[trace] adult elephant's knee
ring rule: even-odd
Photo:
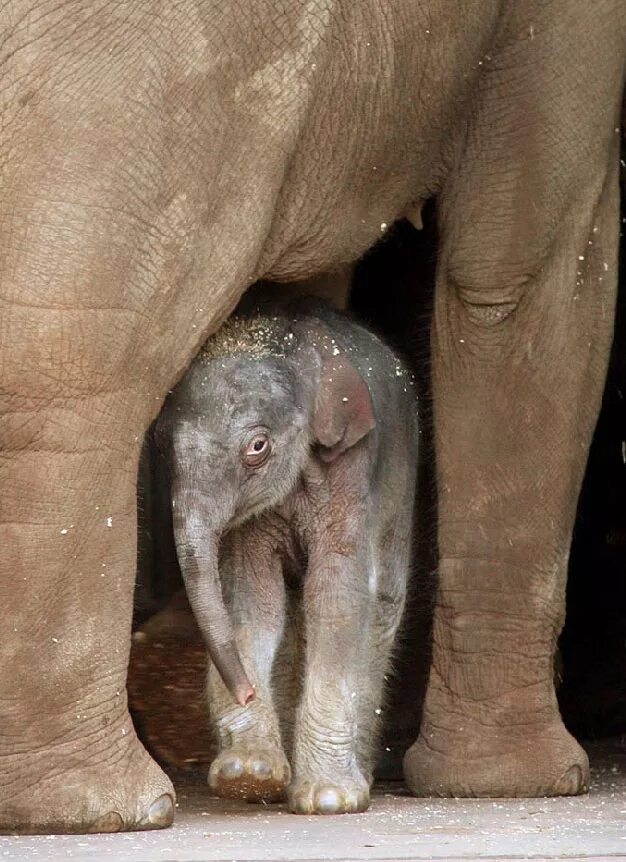
[[[3,553],[0,562],[0,579],[3,602],[2,674],[0,678],[0,830],[7,832],[72,832],[151,828],[168,825],[173,819],[174,795],[172,785],[138,742],[127,708],[126,685],[136,550],[136,475],[142,431],[134,393],[97,394],[49,399],[44,405],[26,391],[3,406],[0,436],[1,461],[0,530]]]

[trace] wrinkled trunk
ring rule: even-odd
[[[234,638],[232,627],[222,594],[218,564],[218,540],[212,528],[207,525],[204,533],[205,520],[202,516],[202,508],[198,506],[193,491],[175,498],[184,503],[173,512],[174,532],[178,558],[189,601],[206,644],[211,659],[226,686],[238,703],[243,707],[254,698],[254,691],[241,662]]]

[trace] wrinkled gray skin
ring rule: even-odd
[[[368,806],[385,672],[404,604],[409,569],[418,441],[417,408],[412,379],[394,355],[376,337],[322,303],[305,302],[274,315],[241,319],[213,336],[168,400],[157,427],[157,440],[168,459],[177,552],[189,598],[213,660],[208,679],[208,703],[221,751],[210,769],[209,784],[218,795],[260,800],[278,798],[288,785],[289,806],[297,813],[339,813],[364,810]],[[270,447],[262,464],[248,466],[244,453],[254,439]],[[222,607],[220,581],[228,611]]]
[[[415,794],[482,795],[578,794],[588,785],[588,758],[562,725],[552,683],[552,656],[564,613],[565,575],[576,502],[601,397],[612,330],[616,279],[619,117],[626,52],[626,9],[622,0],[191,0],[120,3],[13,0],[0,8],[0,593],[2,600],[0,700],[0,829],[8,832],[110,830],[160,827],[172,821],[173,786],[139,743],[128,713],[125,692],[136,553],[136,481],[140,447],[147,428],[201,346],[256,279],[297,280],[357,259],[395,219],[436,196],[439,240],[432,348],[440,567],[431,674],[420,736],[404,760],[408,783]]]

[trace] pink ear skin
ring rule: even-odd
[[[346,359],[324,362],[321,371],[319,387],[316,398],[313,421],[313,431],[316,439],[324,448],[320,453],[321,460],[328,462],[333,461],[343,452],[353,446],[375,427],[375,419],[369,390],[363,379],[354,367]]]

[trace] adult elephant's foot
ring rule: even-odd
[[[410,790],[417,796],[470,797],[530,797],[574,795],[586,792],[589,786],[589,764],[585,751],[567,731],[559,718],[539,732],[529,731],[521,740],[504,732],[495,736],[486,728],[480,729],[470,738],[461,731],[456,734],[427,727],[406,754],[404,760],[405,777]]]
[[[420,735],[403,759],[405,776],[412,793],[421,796],[486,797],[528,797],[584,794],[590,785],[587,754],[563,726],[553,686],[553,654],[560,613],[558,609],[550,614],[549,602],[534,600],[544,580],[537,587],[520,566],[511,571],[491,560],[445,558],[440,563],[440,585],[433,632],[433,658]],[[518,608],[525,601],[524,612]]]
[[[244,799],[251,802],[264,802],[277,801],[283,797],[291,776],[290,766],[283,752],[278,748],[245,746],[240,744],[226,749],[219,754],[210,767],[208,782],[211,789],[215,795],[225,798]]]
[[[36,834],[41,833],[90,833],[156,829],[169,826],[173,822],[175,793],[171,782],[147,753],[136,736],[128,713],[107,727],[107,734],[94,732],[95,740],[89,736],[61,739],[53,750],[39,750],[35,755],[14,754],[0,759],[3,778],[10,776],[10,782],[2,787],[0,809],[0,832],[6,833]],[[92,727],[103,721],[86,714],[83,720]],[[89,740],[89,747],[84,747],[84,740]]]

